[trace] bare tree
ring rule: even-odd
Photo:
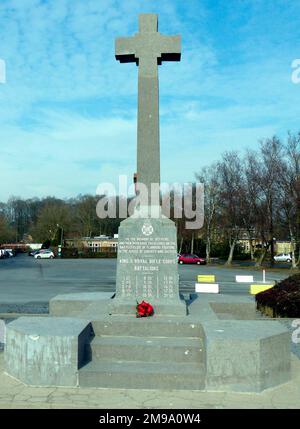
[[[241,160],[237,152],[233,151],[231,152],[227,152],[222,156],[222,160],[218,165],[218,172],[220,180],[220,216],[219,220],[229,242],[230,250],[226,264],[231,266],[234,252],[242,226],[242,218],[241,216],[243,201],[245,194],[243,175],[243,168]]]
[[[100,225],[99,227],[100,219],[97,218],[96,209],[97,199],[93,196],[87,195],[79,196],[75,205],[75,218],[78,224],[78,231],[81,237],[90,237],[94,234],[96,235],[100,233]]]
[[[15,236],[15,232],[14,230],[9,224],[7,220],[4,215],[0,213],[0,244],[3,244],[9,242],[14,241]]]
[[[196,175],[197,180],[204,184],[204,208],[205,212],[204,221],[205,236],[206,248],[206,259],[209,264],[211,256],[212,237],[215,227],[217,210],[219,205],[220,195],[220,185],[218,173],[218,165],[215,163],[207,167],[203,167],[199,174]]]
[[[44,206],[39,212],[37,222],[32,232],[33,236],[40,241],[44,241],[48,239],[54,240],[58,233],[59,228],[63,228],[65,233],[68,233],[71,229],[72,224],[74,221],[71,214],[70,208],[65,202],[61,201],[60,203],[49,203]]]
[[[260,151],[248,151],[245,160],[245,175],[247,187],[248,212],[245,219],[249,229],[251,223],[256,235],[259,234],[261,242],[261,252],[259,257],[256,262],[256,266],[261,266],[267,254],[269,248],[271,252],[271,266],[274,262],[274,248],[275,232],[279,223],[279,213],[278,209],[280,200],[280,193],[282,182],[282,178],[285,170],[284,151],[282,142],[275,136],[260,142]]]
[[[261,141],[260,150],[262,162],[261,163],[260,185],[266,209],[265,216],[267,220],[267,224],[269,236],[269,242],[271,254],[271,267],[274,263],[274,240],[275,240],[274,218],[279,200],[279,194],[278,190],[281,185],[281,178],[284,173],[284,149],[282,143],[278,137],[274,136],[273,138]]]
[[[262,169],[261,160],[260,160],[257,152],[248,150],[244,160],[245,166],[245,189],[246,193],[244,201],[243,220],[248,236],[250,246],[251,256],[254,260],[254,254],[255,250],[253,247],[252,241],[253,235],[256,240],[258,234],[261,242],[261,252],[256,264],[257,266],[261,266],[264,259],[265,259],[268,247],[268,240],[265,233],[266,229],[265,206],[261,188],[262,178],[261,179]]]
[[[284,164],[283,173],[280,178],[281,182],[281,208],[283,212],[285,221],[286,221],[291,242],[292,256],[292,268],[295,269],[299,265],[300,257],[300,250],[298,254],[298,259],[296,256],[296,250],[299,245],[300,215],[300,134],[296,135],[293,135],[289,133],[286,148],[286,163]]]

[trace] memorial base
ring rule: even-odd
[[[187,316],[177,317],[155,314],[151,317],[137,318],[134,314],[110,315],[107,309],[116,302],[115,298],[107,299],[107,293],[83,293],[80,310],[78,305],[80,294],[59,296],[51,300],[50,317],[36,318],[31,317],[18,319],[7,326],[7,340],[5,352],[6,372],[29,385],[70,386],[133,389],[179,389],[184,390],[261,392],[266,389],[290,381],[290,332],[277,321],[257,320],[255,300],[249,296],[196,295],[190,296]],[[63,312],[65,317],[57,316]]]

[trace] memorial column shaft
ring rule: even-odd
[[[138,111],[137,150],[137,181],[147,186],[150,196],[151,183],[160,183],[160,149],[159,126],[159,90],[157,64],[157,58],[147,57],[140,59],[139,67],[138,88]]]

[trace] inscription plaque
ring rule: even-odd
[[[129,218],[122,222],[119,229],[119,237],[117,270],[116,293],[115,304],[121,301],[128,304],[132,312],[132,306],[135,306],[137,301],[145,300],[155,305],[160,311],[165,305],[168,314],[173,314],[172,307],[178,304],[180,308],[179,313],[185,314],[186,310],[179,297],[179,284],[177,254],[176,229],[174,223],[166,217],[162,216],[158,219],[150,218],[146,219],[142,218],[134,217]]]

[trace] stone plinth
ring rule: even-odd
[[[7,373],[27,384],[39,386],[78,386],[78,370],[84,361],[85,345],[89,340],[91,332],[91,326],[87,321],[76,318],[21,317],[7,325],[6,337],[5,365]]]
[[[76,293],[64,294],[58,295],[51,299],[49,305],[49,311],[51,316],[64,317],[62,316],[72,317],[78,315],[82,311],[86,309],[89,305],[94,304],[98,304],[99,311],[103,313],[108,302],[114,294],[111,292],[89,292],[85,293]]]
[[[206,361],[206,386],[207,390],[258,392],[288,381],[290,377],[290,334],[279,322],[265,321],[221,321],[201,322],[205,335]]]

